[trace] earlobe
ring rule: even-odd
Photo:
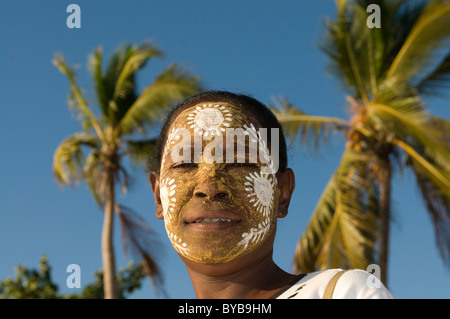
[[[163,212],[160,195],[160,190],[159,175],[153,172],[151,172],[149,178],[150,183],[153,194],[154,195],[155,205],[156,210],[155,211],[155,216],[159,219],[163,219]]]
[[[280,193],[279,197],[278,210],[277,214],[278,218],[285,218],[288,212],[288,209],[293,192],[295,188],[295,176],[292,170],[288,168],[279,174],[278,181]]]

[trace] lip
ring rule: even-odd
[[[187,215],[185,219],[185,223],[193,229],[201,231],[212,231],[225,230],[236,227],[243,219],[237,214],[233,212],[225,210],[210,210],[208,211],[201,211],[197,212]],[[218,220],[213,222],[203,222],[202,219],[211,220]],[[226,221],[218,221],[220,220],[228,220]]]
[[[186,216],[185,221],[186,223],[191,224],[200,219],[228,219],[232,221],[233,222],[238,222],[242,220],[242,218],[237,214],[233,212],[226,210],[210,210],[206,211],[201,211],[193,213],[190,214]]]

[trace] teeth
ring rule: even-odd
[[[230,219],[223,219],[217,218],[213,219],[205,218],[200,218],[195,221],[195,223],[206,223],[223,222],[234,222]]]

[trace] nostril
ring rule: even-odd
[[[197,197],[206,197],[207,195],[201,192],[196,192],[195,195]]]
[[[228,193],[226,192],[217,192],[214,196],[214,200],[224,200],[228,198]]]
[[[224,199],[228,197],[228,194],[225,192],[219,192],[215,194],[210,194],[212,195],[211,199]],[[198,198],[203,198],[208,197],[208,195],[202,192],[196,192],[195,195]]]

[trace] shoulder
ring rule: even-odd
[[[358,269],[353,269],[345,272],[338,281],[332,298],[339,299],[390,299],[394,298],[388,290],[375,275],[373,275],[366,271]]]
[[[335,287],[333,298],[338,299],[359,299],[394,298],[384,286],[375,276],[363,270],[347,270],[339,279]],[[343,269],[330,269],[327,270],[308,273],[280,295],[277,297],[284,299],[321,299],[330,280]]]

